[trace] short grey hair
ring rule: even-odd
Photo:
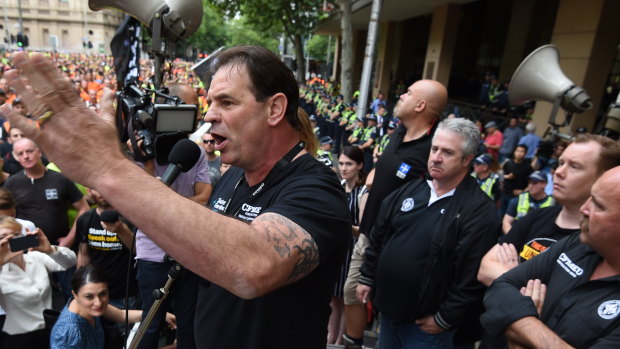
[[[526,131],[530,133],[534,133],[536,130],[536,125],[532,122],[528,122],[525,128],[526,128]]]
[[[453,133],[461,136],[464,140],[462,148],[463,153],[463,157],[476,154],[480,143],[481,136],[480,131],[474,122],[463,118],[448,118],[439,123],[436,133],[441,130]]]

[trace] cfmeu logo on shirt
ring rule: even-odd
[[[259,215],[262,209],[262,207],[252,206],[245,203],[244,203],[241,208],[240,213],[238,217],[247,221],[251,221]]]
[[[402,202],[401,209],[402,212],[407,212],[411,211],[414,207],[414,199],[412,198],[407,198]]]
[[[616,317],[620,314],[620,300],[609,300],[604,302],[599,306],[598,311],[598,315],[602,318],[607,320],[612,319]]]

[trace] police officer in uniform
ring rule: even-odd
[[[365,158],[364,168],[364,172],[369,173],[373,166],[373,152],[375,145],[375,140],[379,139],[379,134],[377,126],[377,120],[375,115],[370,114],[366,117],[367,125],[363,132],[360,142],[359,148],[363,150]]]
[[[545,173],[541,171],[534,171],[529,177],[529,184],[526,190],[515,198],[510,201],[507,211],[503,218],[503,231],[505,235],[510,230],[514,221],[523,217],[529,212],[535,209],[549,207],[555,204],[553,197],[546,194],[545,189],[547,182],[547,177]]]
[[[476,179],[481,188],[492,200],[498,204],[501,194],[499,183],[499,176],[491,171],[491,167],[494,161],[491,156],[487,154],[479,155],[474,161],[473,164],[474,171],[471,175]]]
[[[320,147],[317,153],[317,159],[323,163],[327,166],[335,170],[337,162],[336,162],[334,157],[332,153],[332,150],[334,142],[332,138],[328,136],[320,138]]]

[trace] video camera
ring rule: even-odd
[[[185,104],[179,97],[168,95],[168,87],[157,90],[141,89],[136,82],[127,83],[122,91],[117,92],[117,102],[116,125],[119,132],[119,137],[123,143],[130,139],[134,156],[137,161],[143,161],[155,158],[160,165],[165,165],[170,151],[176,142],[194,131],[197,123],[198,109],[196,105]],[[142,141],[141,145],[137,144],[140,139]]]
[[[203,11],[201,0],[131,0],[127,1],[109,0],[89,0],[89,7],[95,11],[107,8],[120,10],[135,18],[148,28],[151,35],[150,55],[154,56],[154,72],[153,79],[154,89],[141,89],[136,82],[126,82],[125,86],[117,94],[117,106],[116,124],[122,142],[131,141],[133,153],[136,160],[141,161],[155,158],[160,165],[165,165],[172,145],[195,130],[198,107],[184,104],[178,97],[169,96],[167,88],[162,88],[164,73],[162,69],[166,58],[172,58],[176,42],[186,39],[197,30],[201,23]],[[138,148],[138,140],[142,141]]]

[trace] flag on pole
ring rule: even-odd
[[[140,22],[136,19],[128,15],[126,15],[123,21],[117,30],[110,44],[117,76],[117,83],[119,91],[127,82],[138,80],[139,76],[140,39],[141,29]]]

